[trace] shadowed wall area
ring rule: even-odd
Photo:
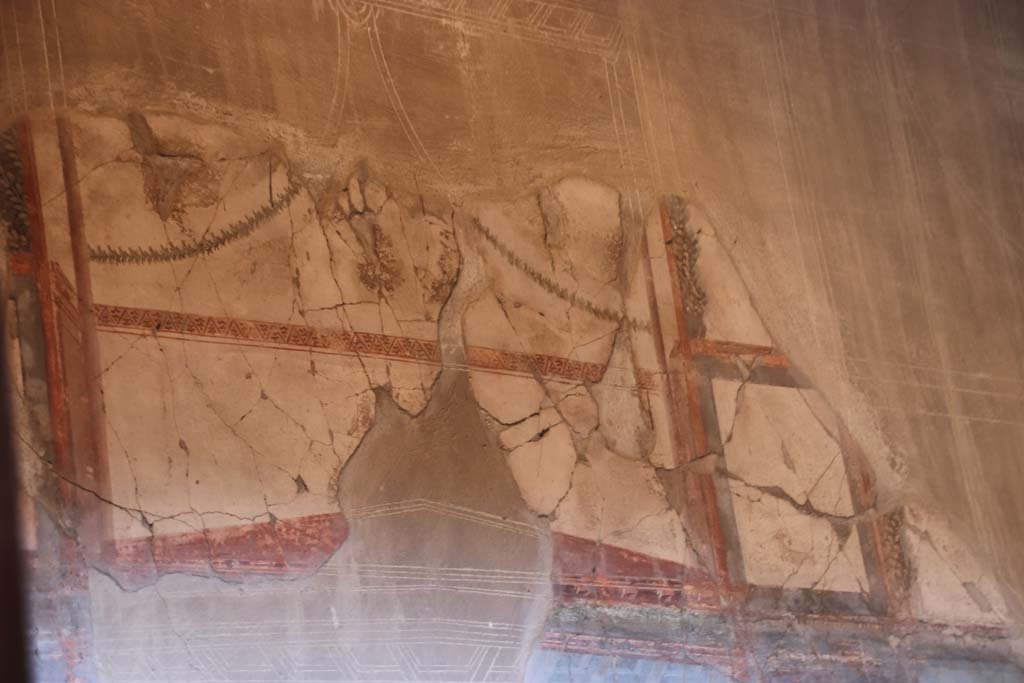
[[[1010,0],[261,0],[14,0],[0,5],[0,216],[5,310],[36,680],[69,682],[503,681],[1023,681],[1024,510],[1024,4]]]

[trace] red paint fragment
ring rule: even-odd
[[[591,540],[553,532],[554,555],[553,562],[553,580],[556,596],[564,602],[583,600],[619,604],[673,606],[712,611],[720,611],[726,602],[723,598],[728,589],[722,586],[706,571]]]
[[[348,535],[348,523],[340,512],[258,523],[114,541],[109,546],[106,559],[111,569],[134,583],[149,583],[162,574],[181,573],[202,576],[216,576],[224,579],[242,581],[252,577],[290,577],[314,573],[339,548]]]

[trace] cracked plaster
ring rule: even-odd
[[[129,269],[93,263],[93,291],[99,303],[418,338],[440,343],[441,363],[408,363],[362,353],[341,356],[105,330],[100,334],[111,474],[113,533],[120,538],[223,529],[344,509],[358,519],[360,495],[371,508],[403,485],[452,504],[481,493],[472,504],[540,531],[519,569],[545,575],[543,535],[549,530],[695,567],[689,531],[670,505],[658,475],[679,466],[673,447],[661,355],[679,351],[670,283],[643,275],[665,269],[664,251],[642,254],[632,197],[622,150],[604,149],[598,141],[620,139],[623,111],[610,117],[616,130],[566,124],[555,101],[599,103],[586,77],[543,100],[544,116],[506,119],[518,151],[544,149],[554,158],[534,163],[492,163],[485,173],[460,156],[490,137],[474,108],[471,126],[458,119],[443,77],[401,80],[429,93],[430,119],[469,138],[441,144],[430,124],[418,146],[457,161],[425,179],[403,150],[360,162],[344,146],[374,127],[387,128],[376,104],[395,104],[393,92],[335,87],[327,119],[346,109],[358,119],[330,148],[302,132],[303,109],[221,126],[202,95],[175,93],[175,102],[210,119],[119,106],[121,115],[75,113],[76,152],[90,244],[149,247],[193,241],[270,202],[293,181],[301,186],[293,201],[248,237],[200,257]],[[816,218],[841,234],[847,223],[874,237],[870,218],[838,210],[864,202],[817,193],[815,166],[756,177],[750,205],[713,195],[747,176],[716,159],[770,169],[742,128],[784,147],[789,137],[777,111],[763,103],[738,109],[771,112],[772,133],[716,120],[712,135],[696,135],[679,119],[694,177],[665,165],[663,186],[694,185],[690,225],[700,252],[696,273],[708,296],[702,317],[706,337],[773,347],[782,342],[821,390],[768,387],[748,381],[759,359],[737,358],[741,381],[715,379],[712,392],[724,448],[680,469],[725,477],[750,582],[761,585],[864,592],[867,584],[856,525],[904,501],[905,452],[880,436],[872,411],[831,364],[842,352],[835,336],[854,328],[874,354],[895,325],[873,319],[885,301],[849,307],[845,277],[867,267],[874,251],[844,242],[835,290],[817,281],[817,256],[834,248],[818,233],[790,238],[774,225],[805,222],[780,178],[810,196]],[[438,587],[453,563],[488,564],[457,540],[461,527],[447,518],[437,527],[380,527],[392,546],[373,545],[374,532],[357,534],[314,575],[283,584],[259,580],[243,587],[193,576],[160,575],[151,586],[127,594],[95,565],[92,600],[109,678],[118,679],[117,621],[161,646],[180,681],[204,676],[196,643],[203,622],[233,609],[258,622],[268,611],[332,634],[364,628],[323,600],[341,586],[356,595],[380,588],[373,568],[412,548],[395,566],[429,568],[428,586]],[[911,506],[902,535],[911,566],[911,611],[923,621],[995,625],[1011,619],[982,556],[973,555],[936,512]],[[53,126],[38,127],[36,149],[50,256],[69,275],[74,272]],[[562,357],[607,366],[597,381],[562,381],[533,372],[505,374],[465,366],[468,346]],[[874,508],[856,514],[836,442],[841,416],[865,446],[882,490]],[[420,430],[453,404],[479,444],[442,448],[448,465],[415,451],[430,433],[391,449],[364,440]],[[50,475],[43,425],[18,387],[19,429],[30,489]],[[941,339],[938,365],[948,373],[972,359],[941,331],[945,308],[925,305],[928,334],[913,348],[915,364],[933,360],[928,342]],[[516,643],[531,643],[544,608],[525,597]],[[502,253],[456,219],[453,197],[506,248]],[[883,267],[928,285],[927,257],[903,268],[878,258]],[[418,609],[442,611],[447,597],[404,610],[396,597],[382,611],[398,621]],[[647,244],[663,243],[657,212],[645,204]],[[767,92],[790,88],[757,53]],[[463,64],[445,78],[481,89],[478,74]],[[107,95],[79,87],[75,96],[113,100],[135,86],[128,80]],[[959,428],[951,435],[959,455],[982,449]],[[487,55],[467,33],[456,43],[460,55]],[[974,488],[984,474],[970,469],[957,478],[943,470],[939,479],[962,479]],[[551,149],[551,139],[580,151],[571,161]],[[342,18],[336,3],[314,3],[323,16]],[[631,54],[628,63],[644,77],[646,53]],[[944,379],[950,415],[961,392]],[[960,179],[956,197],[977,203],[977,196]],[[772,9],[772,36],[791,31]],[[984,389],[998,372],[966,375]],[[688,79],[692,65],[683,61],[668,78]],[[936,226],[909,208],[904,223]],[[983,261],[960,237],[953,251]],[[358,613],[366,605],[350,595],[339,603]],[[562,70],[586,73],[566,51]],[[694,26],[719,26],[716,8]],[[428,39],[434,58],[453,46]],[[532,274],[510,262],[508,252],[531,264]],[[481,548],[502,543],[478,530]],[[530,586],[546,599],[546,575]],[[736,149],[708,155],[724,139]],[[886,255],[907,248],[884,240]],[[450,295],[459,286],[469,291],[468,301]],[[812,137],[800,159],[815,158]],[[914,166],[915,182],[934,181]],[[356,457],[363,478],[346,467]],[[487,615],[478,602],[465,613]],[[653,372],[642,387],[637,371]]]

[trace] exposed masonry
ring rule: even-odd
[[[268,203],[245,217],[212,234],[204,236],[194,241],[177,243],[172,242],[156,247],[116,247],[104,245],[89,248],[91,260],[119,265],[133,265],[177,261],[203,254],[209,254],[237,240],[253,233],[256,229],[276,216],[292,202],[299,193],[301,185],[292,180],[285,190],[275,197]]]

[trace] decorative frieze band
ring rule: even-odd
[[[217,339],[268,347],[308,350],[345,355],[362,355],[433,364],[441,364],[440,348],[436,341],[368,332],[313,327],[291,324],[160,310],[96,304],[95,311],[100,330]],[[605,365],[549,355],[514,352],[483,347],[467,347],[466,362],[470,368],[528,375],[538,373],[542,376],[575,382],[599,382],[605,373]]]

